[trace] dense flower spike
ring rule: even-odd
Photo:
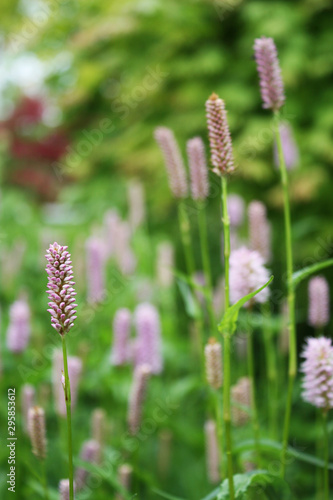
[[[205,358],[206,378],[209,385],[216,389],[222,386],[222,348],[221,343],[217,342],[215,338],[211,338],[208,343],[205,347]]]
[[[251,382],[249,377],[241,377],[238,381],[231,389],[232,409],[232,421],[235,426],[240,426],[244,425],[248,422],[250,418],[251,396]],[[244,406],[244,409],[240,408]],[[246,408],[249,411],[245,411]]]
[[[69,479],[62,479],[59,483],[59,488],[60,500],[70,500],[70,496]],[[74,484],[74,494],[76,490],[75,487],[75,482]]]
[[[94,304],[102,302],[105,296],[105,247],[102,240],[97,237],[90,237],[86,242],[86,261],[87,283],[87,299],[89,303]]]
[[[80,453],[80,460],[88,462],[92,464],[98,464],[100,460],[101,449],[100,444],[94,440],[90,440],[83,443]],[[85,485],[90,474],[87,470],[82,467],[78,467],[75,473],[75,483],[77,487],[77,490],[81,490]]]
[[[176,198],[185,198],[188,193],[187,181],[185,168],[181,154],[173,132],[169,129],[165,127],[158,127],[155,131],[154,135],[163,155],[166,168],[168,173],[170,189]]]
[[[51,245],[47,251],[46,258],[48,262],[46,269],[48,276],[48,292],[51,300],[48,304],[50,308],[48,310],[51,315],[51,324],[57,330],[60,335],[65,335],[74,325],[77,304],[75,304],[75,297],[76,293],[73,287],[74,286],[71,256],[67,250],[68,246],[60,246],[56,242]]]
[[[257,251],[251,250],[245,247],[242,247],[231,252],[230,259],[230,299],[233,304],[246,295],[256,290],[265,284],[269,279],[269,272],[264,266],[264,262],[262,257]],[[248,307],[255,302],[264,303],[268,300],[269,293],[267,286],[244,305]]]
[[[7,332],[7,349],[14,353],[19,353],[23,352],[26,348],[29,341],[31,331],[30,322],[30,309],[28,304],[25,299],[19,299],[12,304],[10,308],[9,315],[9,324]]]
[[[32,446],[32,452],[37,458],[43,460],[46,456],[46,444],[45,421],[45,413],[43,409],[39,406],[35,406],[30,408],[28,412],[28,429],[31,442]]]
[[[62,375],[64,367],[63,362],[63,354],[61,350],[55,350],[53,357],[52,377],[55,406],[57,414],[64,417],[66,416],[66,405],[62,380]],[[68,364],[68,369],[71,393],[71,405],[72,411],[75,409],[78,395],[78,387],[82,370],[82,362],[80,358],[73,356],[68,356],[67,360]]]
[[[307,339],[307,344],[301,356],[305,359],[301,366],[301,370],[304,374],[303,387],[303,396],[304,400],[325,411],[333,408],[333,348],[331,339],[323,337],[311,338]]]
[[[208,174],[208,170],[206,162],[205,149],[204,143],[200,137],[195,137],[187,142],[187,152],[190,170],[191,184],[191,192],[193,200],[203,200],[208,197],[209,191]]]
[[[214,420],[209,420],[205,422],[205,431],[206,451],[206,455],[207,473],[209,481],[213,484],[218,483],[221,479],[219,471],[220,460],[217,435],[216,424]]]
[[[144,189],[141,183],[137,181],[131,181],[128,186],[128,194],[129,216],[128,218],[132,233],[144,222],[146,214]]]
[[[279,126],[282,146],[283,154],[285,162],[286,168],[289,170],[291,170],[297,166],[299,162],[299,153],[297,145],[294,138],[293,132],[290,125],[286,122],[282,122]],[[279,166],[279,162],[277,146],[275,140],[274,144],[274,148],[273,152],[274,156],[274,162],[277,168]]]
[[[127,420],[130,434],[135,435],[138,431],[140,427],[141,422],[142,408],[145,396],[148,380],[151,373],[151,369],[149,365],[143,364],[145,365],[140,365],[135,369],[133,379],[129,400],[128,413]]]
[[[252,250],[255,250],[260,253],[265,263],[269,262],[271,257],[271,227],[267,217],[265,205],[259,201],[252,201],[248,207],[249,233],[250,246]]]
[[[152,374],[159,374],[163,368],[163,362],[161,348],[161,331],[159,314],[156,308],[152,304],[144,303],[138,306],[135,311],[135,323],[137,335],[135,347],[135,365],[149,365]]]
[[[284,92],[284,88],[278,58],[277,50],[274,42],[272,38],[268,38],[263,36],[263,37],[256,39],[254,45],[255,58],[259,75],[260,83],[261,95],[263,103],[263,108],[270,109],[276,111],[280,109],[284,103],[285,99]]]
[[[28,413],[31,407],[35,406],[35,399],[36,393],[35,389],[32,385],[28,384],[24,384],[22,387],[21,394],[21,404],[22,414],[23,428],[26,433],[28,433]]]
[[[220,176],[225,174],[230,173],[234,170],[234,163],[231,138],[227,118],[224,101],[215,94],[213,93],[206,102],[206,111],[211,157],[211,162],[213,166],[213,172]]]
[[[228,213],[231,227],[235,228],[240,226],[242,224],[244,219],[245,205],[244,201],[242,197],[236,194],[232,194],[228,196],[227,201]]]
[[[136,267],[136,258],[132,250],[131,245],[131,239],[132,233],[131,228],[128,222],[119,220],[118,222],[117,229],[115,245],[115,255],[119,268],[123,274],[128,275],[133,273]]]
[[[133,470],[130,464],[122,464],[118,469],[118,480],[119,482],[127,492],[130,488],[131,478]],[[119,492],[116,496],[116,500],[124,500],[124,498]]]
[[[320,276],[316,276],[309,281],[308,291],[309,299],[309,311],[308,320],[310,325],[316,328],[321,328],[325,326],[329,321],[329,287],[328,283],[324,277]]]
[[[131,325],[131,312],[126,308],[122,308],[117,311],[114,318],[113,323],[113,346],[111,356],[111,363],[116,366],[123,365],[129,361],[130,357],[130,346],[129,348]]]

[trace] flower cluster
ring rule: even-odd
[[[304,361],[301,366],[301,370],[304,374],[303,387],[303,396],[304,400],[325,411],[333,408],[333,348],[331,339],[323,337],[311,338],[307,339],[307,344],[302,354]]]
[[[267,217],[265,205],[259,201],[252,201],[248,207],[249,231],[250,245],[252,250],[255,250],[260,253],[265,263],[269,262],[271,255],[271,227]]]
[[[51,314],[51,325],[57,330],[60,335],[65,335],[74,325],[77,304],[75,304],[75,297],[76,293],[73,287],[75,283],[73,280],[73,273],[71,263],[71,255],[67,250],[68,246],[61,246],[56,243],[51,244],[46,254],[46,258],[48,262],[46,269],[48,276],[48,293],[51,300],[48,304],[49,306],[48,312]]]
[[[309,294],[309,316],[308,320],[310,325],[316,328],[321,328],[326,325],[329,321],[329,287],[327,282],[325,278],[321,276],[317,276],[312,278],[309,282],[308,292]]]
[[[30,322],[30,309],[28,304],[25,299],[19,299],[12,304],[10,308],[9,317],[9,324],[7,332],[7,346],[10,351],[15,353],[19,353],[23,352],[26,348],[28,344],[30,336],[31,331]]]
[[[207,198],[209,191],[208,174],[208,170],[206,162],[205,151],[204,143],[200,137],[195,137],[187,142],[187,152],[190,170],[191,182],[191,192],[193,200],[202,200]]]

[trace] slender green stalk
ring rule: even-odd
[[[192,278],[195,271],[195,265],[192,247],[191,240],[190,225],[189,218],[187,213],[186,208],[183,202],[180,202],[178,206],[178,211],[179,223],[182,241],[185,256],[185,260],[188,277]]]
[[[204,208],[203,203],[199,202],[197,207],[198,209],[198,220],[200,240],[202,260],[205,277],[207,298],[206,296],[207,303],[207,307],[210,319],[211,327],[212,331],[214,331],[216,327],[216,320],[213,305],[212,281],[211,268],[210,264],[208,244],[207,229],[206,217]]]
[[[256,395],[255,384],[254,371],[253,348],[253,332],[251,328],[248,333],[248,344],[247,348],[248,366],[248,371],[251,383],[251,417],[254,436],[255,446],[258,464],[259,468],[261,467],[260,440],[258,415],[256,401]]]
[[[71,413],[71,396],[70,383],[68,371],[66,341],[65,334],[62,337],[63,359],[64,363],[64,367],[65,389],[64,387],[66,405],[67,415],[68,441],[68,448],[69,470],[69,476],[70,496],[70,500],[74,500],[73,472],[73,464],[72,441]]]
[[[324,500],[329,500],[329,474],[328,470],[329,460],[329,435],[327,421],[327,416],[328,412],[324,410],[323,415],[323,420],[324,442],[324,459],[325,463],[324,472]]]
[[[283,434],[281,462],[281,474],[284,478],[286,465],[286,458],[289,434],[291,409],[292,403],[293,387],[296,374],[297,366],[296,337],[295,312],[295,292],[292,279],[293,269],[292,237],[291,230],[291,221],[289,197],[288,176],[283,151],[279,125],[279,113],[275,111],[274,118],[274,124],[276,140],[278,152],[281,181],[283,189],[284,211],[285,237],[286,260],[288,305],[289,352],[288,387]]]
[[[45,460],[42,460],[41,464],[42,474],[43,483],[45,500],[49,500],[49,497],[47,483],[46,466]]]
[[[229,491],[230,500],[234,500],[235,496],[234,490],[233,475],[232,445],[231,426],[230,393],[231,378],[230,369],[230,332],[223,332],[224,341],[223,350],[224,371],[223,390],[223,417],[225,428],[226,452],[227,460]],[[230,246],[230,223],[227,206],[227,180],[225,176],[222,176],[222,218],[224,234],[224,255],[225,277],[225,310],[229,309],[229,268]]]
[[[216,418],[217,426],[218,438],[220,454],[220,471],[221,477],[223,480],[224,476],[224,463],[223,459],[224,453],[223,430],[223,416],[222,403],[219,392],[217,390],[215,395],[216,413]]]
[[[275,348],[273,340],[273,333],[270,327],[269,327],[265,321],[263,329],[263,333],[265,352],[268,395],[267,399],[270,433],[273,439],[277,437],[277,415],[278,411],[277,404],[278,392],[277,369],[275,352]],[[270,320],[271,314],[270,304],[268,302],[262,306],[262,315],[265,320]]]

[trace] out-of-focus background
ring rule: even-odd
[[[140,254],[134,290],[143,290],[154,263],[149,257],[153,244],[167,238],[174,242],[180,268],[183,259],[178,236],[176,203],[170,194],[162,158],[153,138],[154,127],[162,124],[173,129],[183,152],[188,139],[199,134],[206,142],[205,101],[213,91],[225,99],[238,171],[230,182],[230,190],[241,195],[246,203],[257,198],[265,203],[274,228],[273,237],[275,287],[280,287],[279,273],[283,267],[282,195],[274,162],[271,114],[262,108],[253,53],[254,39],[263,35],[273,37],[277,45],[286,92],[283,119],[290,124],[299,152],[299,160],[290,175],[296,267],[302,267],[333,255],[332,215],[333,149],[333,53],[332,6],[330,0],[269,1],[241,0],[137,0],[109,1],[84,0],[79,2],[66,0],[2,0],[0,36],[0,156],[1,190],[0,212],[1,292],[4,329],[8,322],[8,308],[20,292],[27,293],[34,313],[34,347],[37,352],[49,323],[44,310],[46,280],[43,269],[45,248],[57,238],[73,246],[73,253],[80,257],[86,236],[101,226],[106,212],[115,206],[121,217],[128,217],[128,183],[141,183],[144,188],[148,216],[144,235],[135,241]],[[214,178],[208,206],[208,229],[216,283],[221,272],[219,210],[219,199]],[[93,351],[95,321],[88,319],[80,323],[86,339],[73,340],[90,369],[100,361]],[[179,479],[174,492],[194,498],[197,487],[204,494],[207,487]],[[96,403],[93,376],[86,387],[82,416]],[[298,299],[299,321],[305,323],[307,311],[306,287],[302,287]],[[33,369],[32,382],[46,382],[45,372]],[[105,307],[98,318],[101,325],[110,324],[110,313]],[[186,451],[177,458],[189,469],[191,453]],[[100,396],[106,398],[108,373],[106,367]],[[84,289],[84,267],[77,273],[78,287]],[[124,302],[121,294],[116,295],[113,311]],[[5,357],[3,364],[14,367],[14,361]],[[180,358],[177,365],[181,373],[184,359]],[[200,250],[197,244],[194,249],[198,258]],[[132,294],[126,301],[135,304]],[[106,344],[109,332],[105,329],[104,337]]]

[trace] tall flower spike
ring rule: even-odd
[[[99,463],[100,459],[101,448],[99,443],[94,440],[90,440],[83,443],[80,453],[80,459],[84,461],[88,462],[92,464],[96,464]],[[75,474],[75,482],[77,486],[77,490],[81,490],[85,485],[90,474],[87,470],[82,467],[78,467]]]
[[[228,211],[230,222],[231,227],[236,228],[242,225],[244,219],[245,205],[244,201],[242,197],[236,194],[230,194],[227,199],[227,203]]]
[[[309,281],[308,293],[309,295],[309,316],[308,318],[309,324],[315,328],[320,328],[325,326],[329,321],[329,288],[328,283],[324,277],[320,276],[316,276]]]
[[[121,484],[126,491],[129,491],[130,487],[132,473],[133,471],[132,467],[128,464],[122,464],[118,469],[118,480],[120,484]],[[116,496],[116,500],[124,500],[124,498],[119,492]]]
[[[240,426],[245,425],[249,421],[250,417],[249,413],[250,409],[251,405],[251,382],[249,377],[241,377],[231,390],[232,408],[232,421],[235,426]],[[249,411],[244,411],[247,407]],[[240,408],[244,406],[244,409]]]
[[[45,412],[41,407],[35,406],[30,408],[28,412],[28,428],[29,434],[31,441],[33,454],[40,460],[44,459],[46,456],[46,444],[45,421]]]
[[[135,369],[133,379],[129,400],[128,413],[128,422],[129,430],[130,434],[135,435],[140,428],[142,411],[143,404],[145,397],[146,390],[149,377],[151,373],[151,369],[149,365],[140,365]]]
[[[304,400],[325,411],[333,408],[333,348],[331,339],[323,337],[311,338],[307,339],[307,344],[301,356],[305,359],[301,366],[301,370],[304,374],[303,387],[303,395]]]
[[[117,311],[114,318],[113,323],[113,346],[111,356],[111,363],[116,366],[124,365],[129,361],[130,357],[130,346],[129,348],[131,325],[131,312],[126,308],[122,308]]]
[[[205,358],[206,378],[209,385],[216,389],[220,388],[222,385],[222,348],[221,343],[217,342],[215,338],[211,338],[208,343],[205,347]]]
[[[276,111],[280,109],[284,103],[285,100],[284,89],[278,58],[277,50],[274,42],[272,38],[268,38],[263,36],[263,37],[256,39],[254,45],[255,58],[259,75],[260,83],[261,95],[263,103],[263,108],[270,109]]]
[[[161,330],[159,314],[155,306],[148,303],[143,303],[136,307],[135,316],[135,322],[137,337],[135,347],[135,365],[149,365],[152,374],[159,374],[163,368],[163,362],[161,348]]]
[[[35,389],[32,385],[28,384],[25,384],[22,386],[21,399],[22,418],[23,424],[23,428],[26,433],[28,433],[28,427],[29,423],[28,418],[28,413],[31,407],[32,408],[35,404],[35,393],[36,393]]]
[[[207,473],[209,480],[212,484],[218,483],[221,479],[219,469],[220,460],[216,427],[216,423],[212,420],[205,421],[205,425],[206,454]]]
[[[166,168],[168,173],[170,189],[176,198],[184,198],[188,195],[188,190],[185,166],[176,140],[173,131],[165,127],[158,127],[155,131],[154,135],[163,155]]]
[[[234,304],[243,297],[263,286],[269,279],[269,272],[264,266],[264,261],[262,257],[257,251],[249,249],[245,247],[240,248],[232,251],[230,257],[230,299],[232,304]],[[254,303],[264,303],[267,301],[269,294],[268,288],[266,287],[249,301],[244,304],[245,307],[248,307]]]
[[[48,262],[46,269],[48,276],[48,290],[50,302],[48,304],[50,308],[48,310],[51,315],[51,325],[57,330],[60,335],[65,335],[74,325],[77,304],[75,304],[75,297],[76,293],[73,287],[74,286],[71,256],[67,250],[68,246],[60,246],[56,242],[51,245],[47,251],[46,258]]]
[[[249,236],[251,249],[260,253],[263,258],[265,263],[269,262],[271,255],[271,227],[267,217],[265,205],[259,201],[253,201],[248,205]]]
[[[166,241],[160,243],[157,248],[157,256],[156,269],[157,279],[158,285],[164,288],[170,287],[174,281],[174,275],[173,271],[174,265],[174,249],[171,243]]]
[[[195,137],[187,142],[187,152],[189,164],[191,181],[191,192],[193,200],[204,200],[209,195],[208,171],[205,154],[205,147],[203,142],[200,137]]]
[[[12,304],[10,308],[9,315],[9,324],[7,332],[7,349],[14,353],[19,353],[23,352],[26,348],[28,344],[30,336],[31,329],[30,324],[30,309],[28,304],[25,299],[19,299]]]
[[[211,162],[213,166],[213,172],[221,176],[230,173],[234,170],[234,163],[231,138],[227,118],[224,101],[215,94],[213,93],[206,102],[206,111],[211,157]]]

